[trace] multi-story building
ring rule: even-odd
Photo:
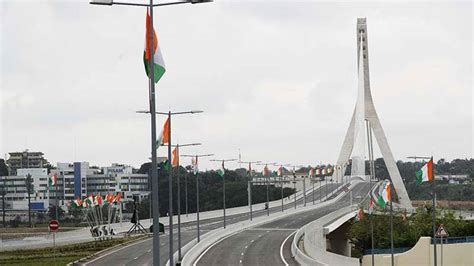
[[[31,152],[27,150],[21,152],[9,152],[9,158],[5,161],[9,169],[9,174],[13,176],[17,174],[17,169],[24,168],[42,168],[47,166],[48,162],[43,156],[44,154],[41,152]]]

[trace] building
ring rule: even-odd
[[[22,152],[10,152],[9,157],[6,161],[9,171],[9,175],[16,175],[18,169],[33,168],[43,168],[50,163],[42,156],[45,155],[41,152],[30,152],[26,150]]]

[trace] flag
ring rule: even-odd
[[[249,162],[248,170],[249,174],[250,174],[252,170],[251,167],[251,163]]]
[[[382,195],[379,196],[377,202],[382,208],[385,208],[386,204],[391,201],[391,184],[392,183],[388,182],[382,192]]]
[[[173,167],[177,167],[178,165],[178,151],[176,146],[172,152],[172,165]]]
[[[76,199],[72,201],[72,207],[75,208],[81,208],[82,206],[82,202],[80,198],[81,197],[77,197]]]
[[[225,173],[224,162],[222,162],[221,169],[218,169],[217,172],[221,177],[223,177]]]
[[[92,197],[92,193],[86,200],[88,204],[88,206],[92,207],[96,206],[96,203],[93,196]]]
[[[90,205],[86,197],[82,202],[82,208],[83,208],[87,209]]]
[[[103,201],[101,196],[99,196],[101,195],[97,193],[95,197],[95,205],[97,206],[101,206],[103,205]]]
[[[326,170],[327,174],[330,174],[332,172],[332,168],[330,165]]]
[[[316,174],[317,176],[321,175],[321,169],[319,168],[316,169]]]
[[[57,185],[57,173],[53,174],[53,175],[49,177],[48,181],[49,187],[53,187],[53,186]]]
[[[262,171],[263,176],[267,176],[269,174],[269,170],[267,165],[266,164],[264,168],[263,169],[263,173]]]
[[[106,204],[110,204],[114,202],[114,198],[113,194],[109,193],[107,193],[105,197],[105,202]]]
[[[371,197],[370,196],[369,207],[368,205],[369,214],[372,214],[373,212],[375,202],[373,198]]]
[[[157,148],[162,145],[170,143],[169,142],[169,117],[165,122],[165,123],[157,141]]]
[[[167,170],[169,171],[171,168],[169,160],[165,160],[163,163],[163,167]]]
[[[431,158],[420,170],[416,172],[416,179],[417,183],[421,184],[423,182],[431,182],[433,179],[433,162]]]
[[[192,159],[192,164],[193,172],[195,175],[199,172],[198,167],[198,156],[194,157]]]
[[[314,175],[314,169],[312,168],[310,168],[309,173],[309,177],[313,177]]]
[[[324,167],[321,172],[321,175],[326,175],[326,170]]]
[[[278,169],[277,174],[278,176],[282,177],[283,175],[283,168],[281,165]]]
[[[356,221],[360,221],[362,220],[364,216],[364,212],[362,208],[359,208],[356,214]]]
[[[151,19],[149,14],[149,10],[147,10],[146,21],[146,32],[145,45],[145,49],[143,57],[145,68],[146,74],[150,79],[150,71],[151,55],[153,50],[154,72],[154,82],[157,83],[161,78],[166,71],[165,66],[159,45],[157,36],[155,31],[151,23]],[[153,47],[150,47],[150,34],[152,30],[153,34]]]
[[[119,203],[121,200],[121,194],[119,191],[115,196],[113,202],[115,203]]]

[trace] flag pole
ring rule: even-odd
[[[437,266],[437,256],[436,237],[436,194],[435,185],[434,170],[434,166],[433,157],[432,155],[430,160],[431,160],[433,167],[432,172],[431,170],[432,186],[432,213],[433,233],[433,240],[434,262],[434,266]],[[429,176],[429,172],[428,170],[428,174]]]
[[[171,140],[171,111],[169,111],[168,114],[168,149],[168,163],[169,163],[171,167],[169,170],[168,177],[169,187],[168,185],[169,203],[169,211],[168,209],[169,225],[169,265],[174,265],[173,260],[173,205],[173,195],[172,172],[172,154],[171,147],[172,149]]]
[[[392,191],[391,193],[392,188],[390,187],[390,233],[391,251],[391,265],[394,266],[394,250],[393,233],[393,210]],[[389,185],[391,186],[391,184]]]

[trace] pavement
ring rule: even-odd
[[[198,258],[194,265],[269,265],[273,266],[282,265],[299,265],[292,257],[290,245],[292,240],[291,235],[299,228],[342,207],[349,205],[351,195],[347,194],[335,203],[328,206],[308,211],[295,216],[287,217],[242,231],[226,238],[212,246]],[[360,183],[355,186],[352,193],[354,198],[353,203],[357,203],[362,197],[356,198],[359,196],[367,195],[369,188],[369,183]]]
[[[84,265],[152,265],[152,238],[134,243],[128,246],[110,250],[111,251],[85,262]],[[197,237],[196,221],[181,224],[181,241],[182,247]],[[223,226],[222,217],[215,218],[200,221],[201,235]],[[160,236],[160,261],[161,265],[165,265],[169,258],[169,234],[165,234]],[[248,212],[231,215],[228,215],[226,221],[228,225],[249,219],[248,206],[246,206]],[[267,214],[267,211],[262,207],[256,208],[254,204],[253,217],[259,217]],[[315,201],[319,200],[320,195],[325,196],[325,187],[320,191],[319,187],[315,187],[314,196]],[[174,251],[177,251],[178,243],[177,226],[174,225],[173,243]],[[280,204],[271,204],[270,213],[281,212],[281,201],[275,201],[275,203],[280,202]],[[293,196],[289,201],[285,200],[284,209],[294,208]],[[306,196],[307,205],[312,204],[313,195],[310,191]],[[328,191],[337,188],[337,184],[328,184]],[[297,205],[302,205],[303,201],[301,198],[297,200]]]

